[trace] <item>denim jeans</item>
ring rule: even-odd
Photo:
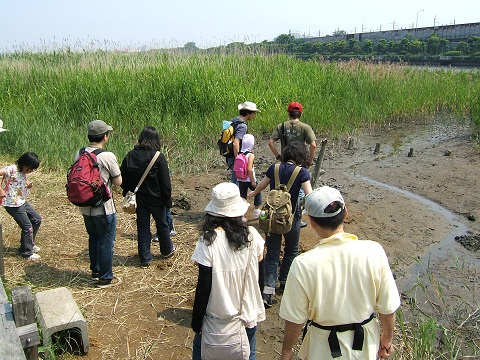
[[[265,282],[264,293],[274,295],[278,271],[278,267],[280,256],[282,240],[282,234],[271,234],[266,237],[265,243],[267,250],[265,258]],[[298,254],[301,221],[301,213],[298,207],[295,213],[292,229],[287,233],[283,235],[285,242],[284,254],[278,277],[279,282],[285,282],[292,263],[294,259]]]
[[[151,248],[151,243],[152,235],[150,229],[150,214],[153,218],[156,225],[157,235],[159,240],[160,250],[161,254],[166,255],[170,254],[173,250],[173,244],[170,237],[170,231],[167,223],[166,208],[160,200],[150,198],[141,194],[137,194],[137,211],[136,209],[137,219],[138,247],[138,251],[141,264],[147,264],[152,261]]]
[[[257,327],[256,326],[252,328],[246,328],[246,332],[248,337],[250,348],[250,353],[249,360],[256,360],[256,331]],[[201,360],[201,333],[196,333],[194,337],[193,342],[192,360]]]
[[[240,192],[240,196],[245,199],[247,199],[247,197],[248,189],[253,190],[255,189],[251,186],[251,182],[248,182],[238,181],[238,184]],[[254,198],[254,206],[258,206],[262,205],[262,195],[260,191]]]
[[[103,215],[93,216],[83,215],[86,229],[89,236],[89,246],[90,268],[93,273],[98,273],[101,280],[112,280],[113,276],[112,263],[113,261],[114,243],[116,235],[116,226],[117,218],[115,213],[110,215]]]
[[[33,254],[33,246],[35,245],[35,241],[36,235],[40,227],[42,219],[35,209],[26,201],[22,206],[18,207],[5,207],[5,209],[9,215],[11,215],[15,221],[21,228],[21,233],[19,253],[24,257],[27,258]]]
[[[232,157],[226,158],[227,164],[229,168],[231,171],[231,182],[237,185],[238,187],[238,181],[236,177],[233,168],[233,164],[235,159],[232,155]]]

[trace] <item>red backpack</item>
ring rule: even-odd
[[[97,206],[110,199],[111,197],[109,189],[103,181],[101,177],[97,160],[97,155],[106,150],[103,149],[97,149],[91,152],[87,152],[83,147],[79,152],[79,156],[69,169],[67,176],[67,185],[66,183],[67,196],[70,202],[77,206]]]
[[[233,164],[233,168],[236,178],[240,180],[244,180],[248,178],[249,174],[248,173],[248,160],[246,155],[251,152],[247,151],[243,153],[241,152],[240,151],[235,159]]]

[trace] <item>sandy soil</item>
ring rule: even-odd
[[[478,290],[480,267],[480,239],[479,147],[471,140],[468,127],[437,122],[424,125],[392,126],[379,129],[367,129],[350,137],[328,138],[326,153],[322,168],[326,171],[317,183],[336,187],[343,193],[349,210],[346,229],[362,238],[379,241],[386,250],[405,304],[419,303],[423,313],[434,316],[440,323],[474,332],[478,331],[479,314],[469,317],[479,307]],[[213,185],[227,179],[228,173],[220,162],[206,174],[188,177],[173,175],[174,195],[177,206],[172,210],[178,234],[174,239],[179,249],[178,254],[167,260],[162,259],[154,246],[156,257],[150,268],[142,270],[137,264],[134,215],[119,214],[113,271],[124,280],[119,287],[102,290],[96,288],[90,277],[86,236],[80,214],[66,199],[63,191],[64,177],[40,172],[33,175],[35,185],[30,201],[39,210],[44,220],[37,242],[41,249],[42,261],[35,263],[25,262],[16,255],[19,230],[5,211],[0,211],[5,249],[6,288],[27,284],[36,292],[59,286],[68,286],[87,319],[90,339],[90,353],[83,359],[190,359],[192,334],[189,324],[196,280],[196,269],[189,260],[198,236],[198,228]],[[258,327],[258,359],[277,358],[283,337],[283,322],[278,316],[278,304],[267,310],[268,319]],[[257,173],[261,174],[273,159],[264,139],[257,145]],[[308,226],[301,233],[301,251],[309,250],[319,241]],[[380,143],[380,150],[376,155],[373,148]],[[413,157],[406,156],[413,148]]]

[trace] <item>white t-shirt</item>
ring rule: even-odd
[[[191,259],[200,264],[212,268],[212,287],[206,313],[214,317],[222,319],[230,318],[238,314],[240,307],[240,299],[249,251],[252,251],[250,267],[246,283],[242,305],[242,312],[241,317],[246,327],[250,328],[256,326],[258,322],[265,320],[265,311],[258,283],[258,256],[263,255],[264,245],[264,240],[254,227],[249,226],[251,240],[250,247],[236,252],[229,244],[223,229],[219,228],[215,230],[217,234],[214,242],[207,246],[200,236]]]

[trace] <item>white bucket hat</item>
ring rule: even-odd
[[[225,217],[239,217],[244,215],[248,211],[249,203],[241,197],[238,186],[233,183],[220,183],[213,188],[211,194],[212,198],[204,210],[211,215]]]
[[[3,122],[0,118],[0,132],[8,131],[8,130],[3,128]]]
[[[247,101],[247,102],[242,103],[238,105],[238,110],[246,110],[254,112],[261,112],[257,107],[255,103]]]

